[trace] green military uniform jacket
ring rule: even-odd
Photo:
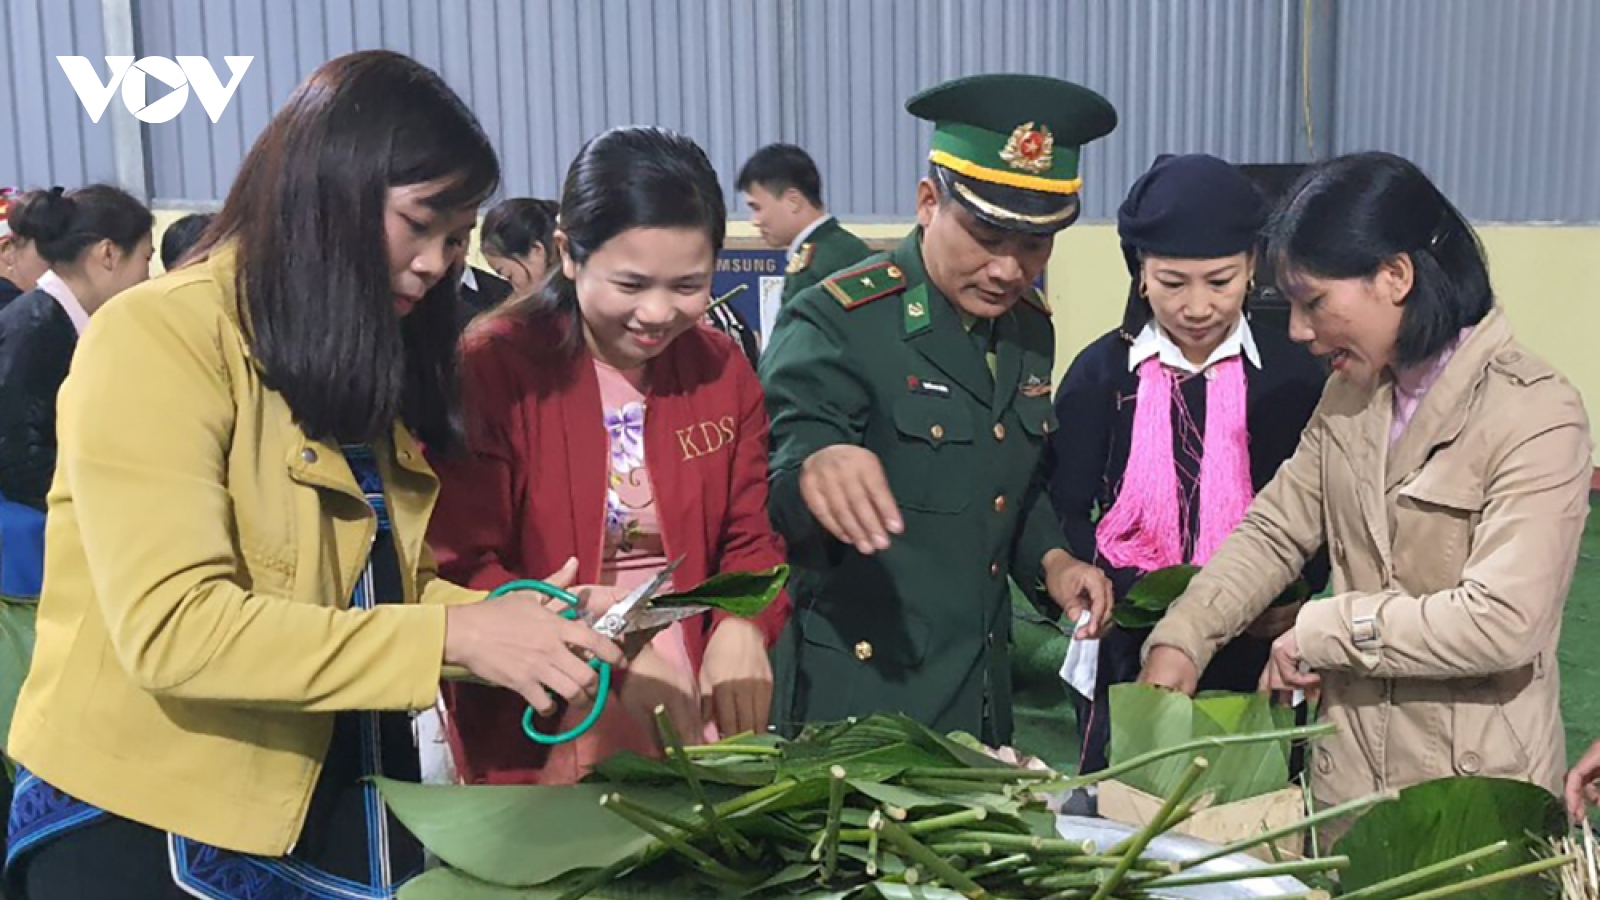
[[[834,273],[855,265],[874,253],[865,242],[842,226],[835,217],[827,216],[797,249],[789,261],[780,302],[785,305],[805,289],[813,286]]]
[[[1050,388],[1055,336],[1042,301],[1032,292],[995,323],[995,375],[953,305],[926,279],[918,230],[900,246],[803,292],[783,309],[760,367],[772,422],[771,516],[791,549],[793,616],[775,651],[774,722],[782,729],[882,711],[902,712],[941,730],[964,730],[994,744],[1008,742],[1012,731],[1009,656],[1011,614],[1008,575],[1032,597],[1042,597],[1042,556],[1067,545],[1045,489],[1042,461],[1055,421]],[[880,458],[906,527],[887,550],[867,557],[831,537],[811,515],[799,493],[801,465],[814,452],[837,443],[864,446]]]

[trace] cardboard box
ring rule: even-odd
[[[1301,820],[1306,816],[1302,791],[1297,787],[1288,787],[1278,791],[1241,801],[1203,808],[1168,833],[1187,835],[1222,846]],[[1101,784],[1098,793],[1098,813],[1104,818],[1134,826],[1145,826],[1156,814],[1164,803],[1161,799],[1112,779]],[[1280,859],[1302,859],[1304,833],[1295,833],[1274,841]],[[1271,846],[1263,844],[1247,852],[1269,863],[1274,859]]]

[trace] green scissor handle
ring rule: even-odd
[[[579,724],[570,730],[556,735],[547,735],[537,730],[535,712],[531,707],[525,710],[522,721],[523,729],[529,739],[543,745],[555,745],[570,742],[586,732],[598,721],[604,709],[611,681],[611,665],[596,658],[590,658],[589,665],[600,673],[596,699],[590,712]],[[516,591],[534,591],[560,600],[568,606],[560,613],[562,617],[569,620],[577,620],[580,599],[570,592],[540,580],[516,580],[500,586],[488,594],[491,599]]]

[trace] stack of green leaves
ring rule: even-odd
[[[1293,710],[1272,704],[1268,694],[1203,693],[1195,697],[1132,682],[1110,687],[1111,737],[1108,758],[1114,764],[1202,738],[1270,732],[1293,726]],[[1222,745],[1202,752],[1210,764],[1198,787],[1201,792],[1211,792],[1218,805],[1263,795],[1289,786],[1289,747],[1276,741]],[[1129,772],[1119,780],[1157,798],[1169,795],[1184,775],[1188,759],[1174,756]]]
[[[389,807],[445,865],[406,885],[401,899],[532,900],[736,896],[773,900],[867,897],[990,897],[1081,900],[1161,896],[1159,889],[1217,880],[1217,876],[1178,872],[1179,865],[1142,857],[1149,841],[1187,816],[1205,762],[1192,760],[1193,745],[1162,752],[1190,756],[1186,777],[1171,796],[1171,814],[1115,848],[1061,839],[1042,794],[1091,782],[1103,776],[1063,780],[1055,772],[1015,768],[991,758],[971,739],[940,735],[904,717],[887,715],[812,727],[792,742],[746,735],[707,746],[684,747],[663,713],[658,721],[668,753],[663,761],[623,753],[600,765],[591,780],[576,786],[439,787],[379,781]],[[1342,860],[1284,863],[1280,875],[1337,868]],[[1267,735],[1235,736],[1230,741],[1280,740],[1319,732],[1301,729]],[[1229,872],[1223,881],[1265,873]]]

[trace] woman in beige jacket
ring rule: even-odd
[[[1414,165],[1390,154],[1360,154],[1329,161],[1300,180],[1268,228],[1268,253],[1291,305],[1291,335],[1328,360],[1335,372],[1295,454],[1257,498],[1245,519],[1161,622],[1148,643],[1144,681],[1191,692],[1212,653],[1255,619],[1325,541],[1332,551],[1332,596],[1304,605],[1293,628],[1276,641],[1263,680],[1264,688],[1321,690],[1321,716],[1339,731],[1319,743],[1310,762],[1317,800],[1332,805],[1375,791],[1458,774],[1519,778],[1560,793],[1566,763],[1556,653],[1564,605],[1588,509],[1592,446],[1582,401],[1570,382],[1515,341],[1510,323],[1494,302],[1481,246],[1467,222]]]

